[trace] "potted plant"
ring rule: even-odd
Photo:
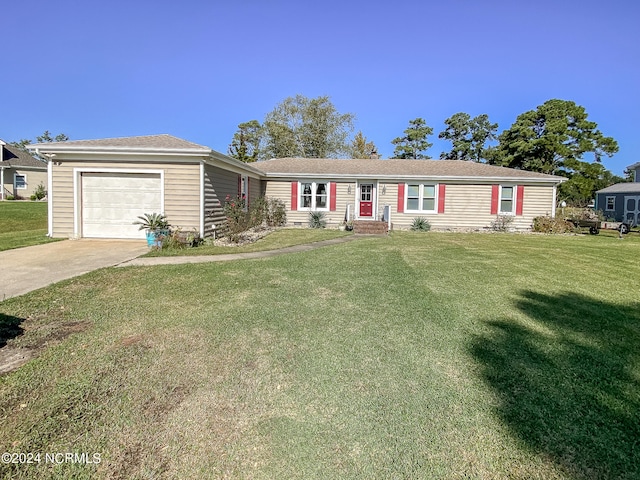
[[[345,227],[346,231],[352,231],[354,226],[354,224],[353,220],[349,220],[348,222],[347,220]]]
[[[132,223],[139,226],[139,230],[146,230],[146,235],[148,246],[151,247],[155,246],[162,249],[162,243],[165,237],[169,235],[169,228],[170,226],[164,214],[157,213],[147,213],[139,217],[137,221]]]

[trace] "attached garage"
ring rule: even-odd
[[[48,159],[49,198],[49,236],[60,238],[100,238],[143,239],[146,233],[133,224],[139,216],[149,213],[163,213],[173,228],[209,237],[224,230],[226,220],[223,209],[225,197],[246,194],[249,201],[259,196],[262,172],[251,166],[200,145],[168,135],[147,136],[32,144],[28,148]],[[245,193],[242,185],[252,185]]]
[[[162,177],[161,173],[86,172],[82,172],[80,176],[81,182],[81,214],[82,236],[89,238],[118,238],[127,239],[144,238],[144,233],[133,223],[138,217],[148,212],[164,212],[163,200]]]

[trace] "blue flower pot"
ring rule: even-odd
[[[151,231],[147,230],[146,235],[147,243],[149,248],[156,247],[161,250],[164,238],[169,235],[169,231],[163,230],[159,230]]]

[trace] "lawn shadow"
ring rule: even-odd
[[[627,306],[604,302],[575,293],[543,294],[524,290],[516,302],[516,307],[533,321],[521,323],[510,318],[487,321],[488,330],[472,340],[470,351],[480,367],[484,379],[498,395],[497,414],[521,443],[559,466],[571,478],[640,478],[640,322],[640,302]]]
[[[24,320],[24,319],[0,313],[0,348],[4,347],[8,341],[23,334],[24,330],[20,325]]]

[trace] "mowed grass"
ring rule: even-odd
[[[369,238],[307,252],[264,259],[195,265],[106,269],[1,303],[0,312],[6,322],[19,320],[25,334],[7,342],[14,347],[51,343],[38,357],[0,380],[0,451],[100,453],[100,464],[0,465],[5,478],[473,478],[595,479],[640,477],[640,283],[640,236],[550,236],[495,234],[429,234],[396,233],[386,238]],[[57,328],[71,335],[56,340],[50,333]]]
[[[0,203],[0,251],[27,246],[51,242],[57,240],[47,237],[47,202],[5,201]]]

